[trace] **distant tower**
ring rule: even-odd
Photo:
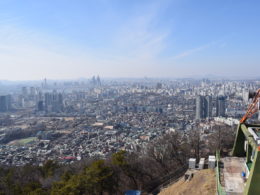
[[[47,87],[47,79],[45,78],[44,77],[42,85],[42,89],[46,89]]]
[[[51,94],[49,93],[45,93],[44,96],[44,101],[45,111],[50,111],[50,107],[52,103],[53,100],[51,99],[53,99]]]
[[[58,95],[58,102],[57,100],[58,110],[59,112],[63,111],[64,104],[63,103],[63,96],[60,92]]]
[[[50,105],[52,102],[52,97],[50,93],[46,93],[44,94],[45,100],[45,105]]]
[[[206,114],[205,112],[206,117],[211,118],[212,116],[212,96],[206,96],[205,101],[206,99],[205,106],[205,110]]]
[[[210,96],[198,96],[196,99],[196,119],[201,119],[208,118],[212,117],[212,97]]]
[[[196,99],[196,117],[194,118],[199,119],[203,118],[203,97],[201,96],[197,96]]]
[[[33,99],[36,95],[36,91],[35,87],[30,87],[30,95]]]
[[[29,96],[28,95],[28,91],[27,87],[22,87],[22,95],[25,97]]]
[[[99,75],[98,75],[96,79],[96,82],[98,86],[101,86],[101,81]]]
[[[6,95],[4,96],[0,96],[0,112],[6,112],[10,110],[11,108],[11,97],[10,95]]]
[[[91,83],[94,85],[96,85],[96,79],[94,75],[91,80]]]
[[[38,103],[37,107],[38,111],[44,111],[44,103],[41,99]]]
[[[217,117],[222,116],[224,117],[225,116],[226,106],[226,98],[223,96],[221,96],[217,98],[216,103],[216,115]]]
[[[12,99],[11,95],[7,95],[7,102],[8,110],[9,112],[12,108],[12,104],[11,103]]]

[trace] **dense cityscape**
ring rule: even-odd
[[[22,1],[16,0],[0,1],[0,195],[214,195],[260,195],[260,70],[259,61],[260,41],[259,37],[260,27],[260,1],[221,1],[137,0],[125,1],[115,0],[73,1],[48,0],[40,1],[28,0]]]
[[[148,144],[168,133],[177,131],[185,134],[195,128],[199,129],[202,136],[205,132],[209,133],[213,126],[217,124],[235,125],[244,113],[247,106],[247,94],[249,90],[255,90],[260,87],[260,80],[236,80],[184,79],[151,79],[147,78],[141,79],[103,79],[98,76],[94,76],[90,79],[84,79],[76,81],[58,81],[48,80],[26,83],[15,83],[2,82],[0,86],[0,164],[11,166],[23,166],[27,164],[41,165],[47,160],[54,160],[62,164],[68,164],[93,157],[105,158],[117,151],[124,150],[130,153],[136,151],[145,153]]]

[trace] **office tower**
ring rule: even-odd
[[[42,93],[39,89],[36,96],[36,102],[38,102],[44,99],[43,93]]]
[[[58,95],[58,103],[62,105],[63,105],[63,96],[60,92]]]
[[[54,97],[53,93],[48,93],[48,92],[44,94],[44,103],[45,111],[50,112],[54,109],[53,108]]]
[[[194,118],[199,119],[203,118],[203,96],[197,96],[196,99],[196,117]]]
[[[47,88],[47,80],[48,79],[44,78],[44,88]]]
[[[51,105],[52,101],[52,98],[50,93],[46,93],[44,94],[45,102],[45,107],[49,107],[47,106]]]
[[[8,110],[9,112],[12,108],[12,107],[11,103],[12,99],[11,95],[7,95],[7,100]]]
[[[30,96],[34,96],[33,97],[36,95],[36,91],[35,87],[30,87]]]
[[[23,96],[20,96],[19,99],[19,104],[21,108],[24,108],[25,106],[25,100]]]
[[[57,94],[53,94],[54,96],[54,100],[52,104],[52,111],[56,112],[60,112],[63,111],[63,97],[61,93]]]
[[[205,116],[209,118],[212,117],[212,96],[206,96],[205,101],[206,99],[205,104]]]
[[[10,110],[11,108],[11,95],[6,95],[4,96],[0,96],[0,112],[6,112]]]
[[[216,115],[217,117],[221,116],[225,116],[226,107],[225,104],[226,98],[223,96],[221,96],[217,98],[216,103]]]
[[[208,118],[212,117],[212,97],[210,96],[198,96],[196,99],[196,119],[201,119]]]
[[[94,85],[96,85],[96,79],[94,75],[91,80],[91,83]]]
[[[44,100],[45,111],[58,112],[64,111],[63,110],[63,97],[61,93],[57,93],[55,90],[53,93],[45,93],[45,102]]]
[[[101,80],[99,76],[97,76],[96,81],[97,85],[100,86],[101,86]]]
[[[38,111],[44,111],[44,103],[41,99],[39,102],[38,100],[38,104],[37,107]]]
[[[27,97],[28,93],[27,87],[22,87],[22,95],[25,97]]]

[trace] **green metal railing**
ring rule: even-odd
[[[218,195],[226,195],[226,193],[222,185],[221,186],[220,177],[220,169],[219,165],[220,159],[220,154],[218,150],[216,153],[216,161],[217,165],[215,171],[216,169],[216,175],[217,191]]]

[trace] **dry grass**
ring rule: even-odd
[[[167,188],[162,190],[159,194],[160,195],[215,195],[216,193],[216,185],[215,174],[214,170],[206,169],[202,170],[195,173],[193,178],[189,181],[184,181],[184,179],[182,179],[171,186]]]

